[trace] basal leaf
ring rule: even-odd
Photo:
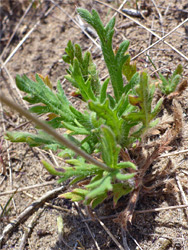
[[[79,7],[78,12],[83,19],[91,25],[96,31],[100,39],[101,45],[102,50],[105,62],[108,69],[112,84],[116,101],[120,101],[119,100],[123,91],[122,65],[124,61],[127,59],[123,52],[127,49],[125,45],[125,41],[121,46],[121,49],[119,50],[123,53],[118,52],[118,56],[116,59],[112,48],[112,39],[114,32],[114,26],[115,22],[114,17],[107,25],[105,29],[104,26],[96,10],[92,10],[92,15],[88,12],[80,8]]]
[[[125,195],[131,192],[132,190],[132,189],[128,184],[122,183],[117,183],[113,184],[113,202],[115,207],[117,203],[120,198]]]
[[[71,199],[71,201],[76,202],[83,201],[85,198],[88,192],[87,190],[79,188],[75,188],[77,189],[74,189],[70,192],[65,193],[58,196],[60,198]]]
[[[58,183],[60,183],[64,181],[69,179],[71,177],[79,177],[80,179],[81,180],[86,178],[87,177],[93,176],[96,174],[100,174],[103,170],[96,166],[91,164],[81,163],[78,165],[71,166],[67,167],[55,168],[48,163],[47,163],[44,161],[42,162],[47,170],[49,169],[51,170],[55,169],[53,173],[56,175],[55,173],[58,173],[56,174],[62,177],[58,180]],[[72,160],[66,160],[66,162],[70,162]]]
[[[53,88],[53,86],[51,82],[50,81],[49,77],[48,76],[44,77],[40,74],[38,74],[39,76],[47,86],[51,89]]]
[[[77,8],[77,11],[82,18],[89,24],[93,26],[93,20],[92,16],[88,10],[81,8]]]
[[[164,100],[164,98],[160,98],[159,100],[152,111],[151,115],[151,119],[154,119],[160,111]]]
[[[69,149],[64,149],[66,150],[62,150],[62,151],[58,153],[58,157],[61,157],[65,159],[68,158],[73,158],[75,156],[75,152],[73,152],[73,151]]]
[[[121,169],[124,168],[131,168],[135,170],[137,170],[137,166],[133,163],[128,161],[126,162],[121,162],[117,164],[117,167]]]
[[[96,180],[96,183],[92,183],[93,184],[86,185],[86,188],[91,189],[91,191],[89,191],[86,197],[86,199],[92,199],[98,196],[103,195],[108,191],[111,191],[112,189],[113,188],[111,183],[112,177],[111,175],[106,175],[108,176],[104,176],[101,180],[97,181]],[[97,183],[98,184],[97,185],[95,184]]]
[[[73,68],[72,77],[74,78],[78,85],[78,87],[80,90],[82,96],[85,101],[88,101],[89,99],[93,100],[97,100],[96,99],[93,92],[90,83],[91,85],[91,79],[88,78],[86,82],[85,82],[80,69],[79,67],[79,63],[77,59],[75,57],[73,64]]]
[[[127,174],[123,174],[119,172],[116,173],[116,178],[121,181],[125,181],[130,179],[134,177],[135,175],[135,173]]]
[[[68,105],[66,106],[70,105],[70,104],[65,94],[60,81],[58,81],[57,84],[57,92],[58,90],[57,95],[58,99],[60,100],[63,105]]]
[[[107,92],[107,96],[110,103],[110,107],[111,109],[115,108],[116,104],[116,100],[109,94]]]
[[[93,210],[97,205],[98,205],[104,201],[107,197],[106,193],[105,193],[101,195],[99,195],[96,197],[95,198],[86,200],[85,204],[86,202],[86,206],[87,204],[91,206]]]
[[[129,41],[127,40],[125,41],[123,41],[120,45],[115,57],[116,60],[118,65],[119,65],[119,66],[121,69],[123,65],[130,57],[130,55],[125,55],[125,53],[127,50],[129,46]]]
[[[130,81],[129,80],[129,84],[128,82],[124,87],[123,92],[126,93],[127,93],[131,90],[135,92],[134,90],[135,86],[139,84],[140,80],[140,76],[138,72],[136,72],[132,77]],[[135,94],[134,92],[133,94]]]
[[[115,23],[115,18],[112,18],[107,24],[105,28],[106,33],[108,33],[114,29]]]
[[[62,57],[65,62],[73,64],[74,52],[74,48],[72,43],[69,39],[69,41],[66,48],[65,47],[65,52],[68,54]]]

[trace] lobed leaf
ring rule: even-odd
[[[119,169],[126,168],[131,168],[135,170],[137,170],[137,166],[133,163],[128,161],[126,162],[121,162],[117,164],[117,168],[121,168]]]
[[[101,128],[101,137],[100,135],[101,147],[103,161],[107,164],[106,165],[112,168],[116,168],[117,166],[118,161],[118,157],[120,150],[120,146],[118,145],[117,144],[116,140],[115,135],[110,128],[104,125],[102,125]]]
[[[82,18],[89,24],[93,26],[93,20],[92,16],[88,10],[81,8],[77,8],[77,11]]]
[[[80,162],[80,164],[77,163],[79,162],[75,162],[75,164],[72,168],[72,166],[67,167],[55,168],[50,164],[43,160],[42,162],[47,171],[52,171],[50,172],[54,175],[62,176],[61,177],[58,181],[60,183],[67,180],[72,177],[79,177],[79,180],[86,179],[84,178],[92,176],[94,175],[99,174],[104,171],[102,170],[98,167],[94,165],[85,163],[86,162]],[[70,162],[72,160],[66,160],[66,162]]]
[[[5,138],[8,140],[10,140],[12,142],[23,142],[27,143],[30,147],[41,146],[50,149],[54,150],[54,151],[58,149],[64,149],[65,147],[61,144],[59,143],[50,136],[43,132],[38,133],[40,134],[36,134],[25,132],[6,132]]]
[[[16,78],[16,83],[19,89],[27,93],[29,93],[29,96],[24,98],[28,101],[31,101],[32,105],[34,103],[42,103],[49,108],[50,112],[54,113],[60,116],[66,121],[72,121],[73,117],[67,105],[67,101],[64,99],[59,99],[52,91],[43,81],[37,74],[36,77],[36,82],[35,82],[31,80],[25,75],[21,76],[17,75]]]
[[[129,57],[123,65],[122,69],[122,73],[126,76],[127,80],[130,81],[136,72],[137,68],[136,70],[136,63],[131,64],[130,61],[130,55]]]
[[[129,41],[127,40],[125,41],[123,41],[120,45],[115,57],[117,64],[121,69],[122,67],[126,60],[127,62],[128,58],[130,58],[130,55],[125,55],[124,57],[124,55],[127,50],[129,46]]]
[[[98,196],[100,196],[106,194],[107,191],[111,191],[112,189],[113,188],[111,182],[112,178],[113,177],[109,174],[105,176],[99,180],[95,182],[85,186],[87,187],[85,188],[91,189],[91,191],[89,191],[86,197],[86,199],[92,199]]]
[[[123,121],[117,116],[117,112],[116,110],[112,110],[109,104],[109,100],[107,98],[104,103],[101,104],[101,103],[90,101],[88,101],[88,105],[90,109],[91,110],[96,112],[98,116],[104,119],[105,120],[105,124],[109,126],[113,131],[114,132],[116,137],[118,138],[121,133],[121,125]]]
[[[70,192],[69,192],[59,195],[59,198],[62,198],[69,199],[74,202],[78,202],[84,200],[86,196],[88,193],[88,191],[84,189],[79,188],[75,188],[77,189],[74,189]]]
[[[105,28],[104,26],[97,12],[98,11],[92,10],[92,15],[88,12],[80,8],[79,7],[78,12],[83,19],[91,25],[96,31],[99,37],[101,42],[101,46],[105,62],[108,69],[111,80],[116,101],[120,101],[119,100],[123,92],[123,84],[122,71],[122,67],[123,63],[127,60],[128,56],[124,56],[124,52],[125,52],[128,46],[128,41],[123,42],[117,55],[117,57],[115,57],[112,47],[112,38],[114,33],[114,29],[115,19],[110,20],[108,24],[107,24]]]
[[[118,201],[122,196],[126,195],[131,192],[133,188],[128,185],[129,184],[121,183],[117,183],[113,184],[113,202],[115,207]]]

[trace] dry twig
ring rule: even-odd
[[[188,200],[187,199],[184,191],[180,181],[177,175],[176,175],[175,179],[176,179],[178,187],[179,188],[183,203],[188,207]],[[188,219],[188,213],[186,213],[187,217]]]
[[[27,242],[27,240],[32,231],[35,224],[39,217],[43,213],[44,209],[39,209],[38,211],[33,217],[29,223],[25,228],[25,231],[23,236],[21,240],[20,247],[19,245],[19,250],[24,250],[25,248],[25,246]]]
[[[25,221],[33,212],[41,206],[42,206],[44,202],[58,195],[58,194],[66,189],[64,186],[62,186],[48,192],[26,208],[19,216],[5,227],[2,234],[0,238],[0,247],[1,247],[3,243],[6,238],[13,230],[16,227],[21,223]]]

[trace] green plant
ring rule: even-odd
[[[183,73],[183,68],[181,64],[179,64],[173,73],[171,77],[165,77],[160,73],[159,72],[160,79],[162,83],[160,85],[159,83],[159,88],[160,88],[162,93],[166,95],[170,94],[170,93],[174,92],[181,79],[182,71]]]
[[[135,185],[134,178],[137,172],[137,168],[132,161],[122,161],[120,152],[124,151],[124,149],[134,145],[149,128],[153,127],[157,123],[156,116],[160,109],[163,101],[162,97],[154,106],[152,102],[155,90],[155,86],[150,81],[148,74],[145,72],[137,72],[136,64],[130,64],[130,55],[126,52],[130,43],[127,40],[121,43],[116,53],[114,53],[112,45],[112,39],[114,32],[115,18],[111,19],[108,24],[104,27],[97,12],[93,9],[91,13],[86,10],[78,8],[78,12],[82,18],[92,26],[96,31],[99,37],[104,58],[110,77],[103,82],[100,81],[96,67],[89,52],[83,54],[81,48],[78,44],[73,44],[69,41],[65,50],[66,54],[63,56],[63,60],[69,65],[65,78],[76,88],[78,93],[86,104],[86,110],[82,113],[74,107],[68,100],[59,81],[58,81],[56,94],[52,89],[49,79],[36,74],[36,81],[32,81],[26,76],[17,76],[16,81],[17,87],[28,94],[23,99],[34,105],[29,111],[38,114],[48,114],[50,120],[45,122],[55,129],[63,128],[67,129],[68,133],[64,133],[64,137],[88,154],[91,155],[98,153],[106,167],[96,165],[86,161],[83,157],[77,155],[74,150],[69,149],[37,127],[39,133],[35,134],[22,132],[7,132],[6,138],[14,142],[25,142],[32,146],[41,146],[46,149],[50,149],[54,151],[60,150],[59,156],[66,158],[65,161],[70,166],[63,166],[59,169],[54,168],[49,162],[42,161],[45,167],[51,174],[60,176],[59,183],[71,178],[70,185],[74,185],[83,180],[88,179],[80,186],[72,189],[70,192],[63,194],[63,197],[71,199],[74,201],[84,201],[85,204],[95,207],[108,197],[113,197],[114,205],[116,204],[119,198],[133,190]],[[107,88],[110,80],[113,88],[113,94],[107,93]],[[79,139],[78,135],[82,135],[83,139]]]
[[[7,201],[5,205],[4,206],[4,207],[0,204],[1,211],[0,216],[0,222],[2,220],[4,216],[8,216],[8,215],[12,208],[9,206],[11,201],[13,198],[16,192],[16,190]]]

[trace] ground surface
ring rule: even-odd
[[[0,80],[0,90],[23,106],[28,105],[21,100],[22,93],[16,88],[14,79],[16,75],[25,73],[30,77],[36,73],[49,76],[55,87],[58,79],[62,82],[62,86],[72,102],[82,110],[82,103],[69,95],[72,90],[70,84],[64,81],[64,77],[66,66],[61,59],[68,40],[80,44],[83,50],[90,50],[100,71],[100,77],[105,76],[107,72],[101,57],[101,52],[91,40],[84,35],[80,28],[74,21],[78,21],[75,6],[84,7],[90,10],[94,8],[98,10],[105,24],[115,12],[109,8],[92,1],[40,1],[41,3],[28,9],[30,1],[6,1],[1,4],[1,65],[5,61]],[[83,207],[65,200],[61,200],[56,197],[47,201],[51,204],[40,205],[42,211],[37,209],[8,236],[2,245],[2,249],[33,249],[37,250],[58,249],[106,249],[120,249],[98,221],[83,222],[83,219],[90,218]],[[54,179],[50,180],[50,176],[43,167],[39,160],[46,158],[57,164],[61,164],[61,160],[55,157],[51,152],[47,153],[39,148],[31,148],[24,144],[14,144],[6,141],[3,136],[6,130],[16,130],[33,131],[33,126],[15,112],[4,106],[0,106],[0,167],[2,174],[0,178],[0,203],[3,208],[12,195],[4,192],[18,188],[47,183],[47,185],[16,193],[5,212],[0,217],[0,234],[10,221],[18,217],[20,213],[36,199],[41,197],[48,191],[58,187]],[[178,154],[173,153],[188,149],[188,107],[187,103],[188,93],[186,89],[177,99],[183,113],[183,125],[182,132],[178,139],[173,142],[170,149],[171,156],[158,158],[153,164],[154,173],[161,168],[165,168],[166,164],[171,160],[170,170],[164,177],[164,183],[156,193],[141,195],[135,210],[143,210],[180,205],[188,205],[188,162],[186,152]],[[145,213],[135,214],[132,225],[127,236],[127,241],[130,249],[184,249],[188,249],[188,209],[173,209]],[[184,78],[188,77],[188,21],[165,39],[165,40],[175,47],[182,55],[162,42],[157,44],[145,53],[142,54],[135,59],[139,69],[146,69],[152,75],[154,69],[147,56],[163,74],[170,74],[180,62],[184,67]],[[136,18],[140,23],[151,29],[161,37],[169,32],[188,17],[188,8],[186,0],[176,1],[149,1],[145,1],[146,7],[151,7],[151,13],[143,19]],[[125,39],[130,39],[129,53],[134,57],[158,39],[140,25],[124,27],[131,21],[117,14],[114,48]],[[127,198],[121,200],[119,207],[115,210],[111,203],[107,201],[96,210],[98,217],[114,215],[126,207]],[[102,221],[116,239],[122,246],[124,237],[119,225],[109,217]],[[32,218],[39,212],[41,212],[34,225],[25,244],[21,247],[22,238]],[[58,216],[62,216],[64,223],[64,230],[63,239],[59,241],[56,222]],[[128,1],[123,8],[136,8],[135,1]],[[108,1],[114,8],[118,8],[123,1]],[[10,38],[19,22],[21,22],[13,38],[8,46]],[[31,32],[26,40],[16,47],[29,32]],[[167,107],[163,107],[163,114],[169,111]],[[23,20],[20,19],[27,10],[27,14]],[[144,1],[138,1],[138,8]]]

